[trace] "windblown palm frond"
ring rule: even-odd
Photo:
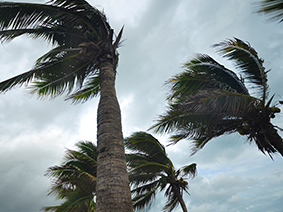
[[[271,20],[279,20],[281,23],[283,20],[283,1],[281,0],[262,0],[260,4],[260,8],[258,12],[265,13],[269,15]]]
[[[96,184],[97,154],[96,146],[90,142],[80,142],[76,144],[80,151],[68,150],[64,159],[63,165],[50,167],[47,171],[47,176],[55,180],[50,192],[49,195],[52,194],[56,195],[57,199],[61,199],[65,201],[57,206],[51,206],[42,208],[45,211],[66,212],[73,211],[71,212],[90,211],[95,212],[95,204],[94,200]]]
[[[46,96],[55,97],[67,93],[67,99],[71,99],[74,102],[83,102],[97,95],[100,92],[98,80],[100,64],[106,60],[112,60],[116,67],[118,56],[116,52],[122,35],[123,27],[115,41],[113,41],[113,31],[110,27],[104,14],[83,0],[75,1],[51,0],[47,5],[38,4],[3,2],[0,3],[0,41],[6,42],[22,35],[27,35],[35,39],[41,38],[55,45],[53,49],[38,59],[34,66],[31,70],[4,81],[0,82],[0,92],[4,92],[16,86],[26,85],[32,82],[33,93],[37,93],[40,96]]]
[[[207,55],[200,54],[184,65],[185,71],[169,80],[167,83],[170,87],[170,94],[167,99],[168,105],[166,112],[159,117],[156,124],[151,127],[156,133],[173,133],[171,137],[173,143],[176,143],[183,139],[193,139],[192,154],[204,147],[207,142],[214,138],[224,134],[228,134],[238,132],[242,135],[247,135],[250,142],[254,141],[263,153],[267,153],[271,156],[272,153],[279,152],[283,157],[283,143],[274,126],[270,123],[270,119],[275,117],[276,113],[280,112],[280,109],[270,105],[273,98],[267,99],[268,95],[267,74],[263,65],[263,60],[259,58],[257,52],[248,44],[236,38],[234,40],[230,40],[214,45],[222,56],[234,62],[236,67],[244,78],[239,77],[232,71],[217,62]],[[249,94],[253,92],[254,95]]]
[[[125,147],[133,153],[126,154],[127,163],[129,170],[129,179],[133,189],[132,191],[134,208],[138,210],[144,209],[150,207],[153,202],[158,191],[165,191],[165,195],[168,201],[163,210],[170,212],[180,204],[182,205],[183,211],[187,211],[187,210],[182,197],[183,191],[187,192],[188,188],[188,183],[182,178],[188,176],[194,177],[196,173],[196,164],[192,164],[185,166],[180,169],[176,170],[172,162],[168,157],[166,153],[165,148],[158,140],[148,133],[142,132],[137,132],[125,139]]]
[[[267,72],[264,67],[263,64],[264,61],[258,57],[258,53],[248,44],[239,39],[235,38],[232,40],[225,41],[213,46],[217,47],[217,51],[225,58],[234,62],[235,66],[243,76],[243,78],[254,86],[258,86],[260,92],[257,91],[253,94],[259,97],[263,101],[263,105],[267,97],[267,92],[268,88],[267,81]]]

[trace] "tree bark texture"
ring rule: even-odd
[[[126,164],[124,144],[121,122],[121,116],[119,104],[116,96],[115,85],[115,78],[116,74],[113,69],[113,65],[109,62],[105,62],[100,69],[100,84],[101,88],[100,95],[100,99],[97,116],[97,144],[98,156],[97,161],[98,165],[97,169],[96,204],[96,212],[133,212],[133,207],[131,199],[131,194]]]

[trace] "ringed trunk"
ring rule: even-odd
[[[97,116],[97,147],[98,155],[97,160],[98,166],[97,166],[96,205],[96,212],[132,212],[133,208],[131,199],[131,195],[126,164],[124,144],[121,122],[121,116],[119,104],[116,96],[115,85],[115,78],[116,74],[113,68],[112,62],[104,62],[100,68],[100,84],[101,88],[100,95],[100,99]]]

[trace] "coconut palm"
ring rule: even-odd
[[[164,195],[167,199],[167,203],[162,210],[170,212],[180,204],[184,212],[188,212],[183,198],[183,193],[184,191],[188,193],[188,183],[185,179],[186,176],[193,177],[196,175],[196,164],[194,163],[185,166],[179,169],[175,169],[173,162],[168,157],[164,147],[158,140],[148,133],[142,132],[137,132],[125,139],[125,147],[132,152],[126,155],[127,160],[127,164],[129,168],[129,176],[130,182],[133,188],[132,192],[134,208],[138,210],[148,208],[153,202],[158,191],[165,191]]]
[[[60,166],[56,166],[50,167],[47,171],[46,175],[53,179],[53,184],[49,195],[52,194],[56,195],[57,199],[64,200],[61,204],[57,206],[51,206],[42,208],[44,211],[67,212],[78,212],[82,211],[91,212],[95,212],[95,204],[94,200],[96,184],[97,168],[97,148],[93,143],[89,142],[79,142],[75,145],[78,147],[78,151],[72,150],[67,150],[66,155],[64,158],[64,162]]]
[[[263,60],[259,58],[257,52],[248,44],[239,39],[235,38],[220,43],[214,46],[223,57],[233,61],[236,68],[240,71],[240,75],[236,75],[233,71],[229,70],[209,56],[204,54],[200,54],[184,65],[185,70],[168,81],[170,88],[170,93],[168,97],[168,108],[164,115],[161,115],[156,124],[151,128],[160,133],[173,133],[171,142],[175,143],[183,139],[193,139],[193,153],[204,147],[207,142],[214,138],[222,135],[237,132],[246,137],[251,142],[255,142],[258,148],[264,153],[272,154],[278,152],[283,156],[283,142],[277,131],[278,127],[274,126],[271,122],[271,118],[274,118],[276,113],[280,113],[280,109],[271,104],[274,97],[268,98],[267,70],[263,67]]]
[[[98,108],[97,129],[98,164],[97,179],[97,211],[107,212],[111,211],[133,211],[125,158],[119,103],[116,96],[115,85],[116,70],[118,59],[117,49],[122,35],[123,27],[114,41],[114,31],[110,26],[104,14],[83,0],[51,0],[46,4],[37,4],[0,2],[0,40],[4,42],[9,41],[24,34],[36,39],[41,38],[53,44],[54,48],[38,59],[32,69],[7,80],[0,82],[0,92],[4,92],[16,86],[31,84],[34,93],[43,96],[56,97],[64,93],[66,94],[66,99],[70,99],[74,102],[83,102],[99,94],[100,100]]]
[[[281,23],[283,20],[283,0],[262,0],[260,4],[260,7],[259,12],[262,12],[267,14],[270,15],[270,19],[277,20],[279,20]]]

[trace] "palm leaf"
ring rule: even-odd
[[[137,193],[132,199],[134,208],[137,210],[140,210],[146,208],[150,208],[156,195],[156,190],[158,189],[158,185],[157,182],[153,182],[153,183],[145,185],[146,186],[140,187],[132,191],[133,193]],[[150,187],[150,189],[148,188],[145,187]],[[143,192],[146,191],[148,192]]]
[[[183,175],[181,176],[185,176],[190,175],[193,179],[196,175],[197,173],[196,169],[197,170],[196,168],[197,164],[193,163],[192,164],[185,166],[181,168],[181,171]]]
[[[170,212],[172,212],[179,204],[178,198],[177,195],[168,188],[168,199],[165,206],[163,207],[163,211]]]
[[[262,0],[261,3],[261,9],[260,7],[259,12],[261,12],[265,13],[269,15],[271,20],[279,20],[281,23],[283,20],[283,1],[281,0]]]
[[[68,198],[68,200],[56,208],[56,212],[67,212],[71,210],[75,210],[79,208],[86,208],[88,204],[89,205],[92,200],[93,202],[93,195],[89,195],[85,196],[84,193],[78,192],[74,193]],[[91,211],[93,212],[97,211],[95,209]]]
[[[151,160],[159,163],[164,165],[169,163],[169,161],[167,156],[165,152],[165,148],[164,147],[159,141],[149,134],[144,132],[136,132],[130,137],[125,139],[125,146],[130,150],[136,152],[142,153],[149,156]]]
[[[242,73],[244,78],[248,80],[248,82],[254,85],[258,86],[261,93],[260,97],[264,102],[267,95],[267,91],[268,87],[267,82],[267,72],[263,66],[263,60],[258,57],[258,53],[249,44],[244,42],[240,39],[234,38],[234,40],[230,40],[219,43],[214,45],[214,47],[217,47],[217,51],[224,57],[234,62],[236,66]]]
[[[78,90],[78,91],[73,93],[66,98],[66,100],[72,99],[73,103],[84,102],[98,95],[100,91],[100,86],[99,77],[100,76],[96,75],[94,76],[93,76],[84,84],[82,89]]]
[[[188,62],[184,65],[185,71],[175,77],[169,81],[171,85],[172,93],[171,99],[178,97],[179,95],[183,96],[188,95],[192,95],[205,88],[218,88],[222,90],[232,91],[248,95],[248,91],[243,83],[237,76],[235,73],[216,62],[214,59],[207,55],[203,54],[198,54],[195,58]]]
[[[59,3],[59,1],[50,1],[50,5],[20,3],[0,2],[0,28],[2,32],[8,28],[9,32],[6,36],[2,37],[2,40],[9,40],[22,34],[17,30],[23,30],[38,29],[40,30],[29,31],[25,31],[25,33],[32,34],[36,37],[45,37],[45,34],[51,34],[54,32],[54,28],[58,28],[54,35],[64,34],[66,30],[74,27],[75,26],[83,26],[82,29],[89,28],[94,32],[99,31],[100,36],[105,38],[110,29],[105,17],[102,13],[94,8],[84,1],[67,1]],[[52,36],[51,40],[53,44],[57,43],[62,44],[62,36],[57,41],[58,36]],[[11,34],[13,30],[15,30],[15,35]],[[42,33],[44,29],[46,33]],[[57,31],[60,30],[60,33]]]
[[[93,198],[95,193],[96,183],[97,153],[96,146],[90,142],[80,142],[76,144],[78,151],[72,150],[67,150],[65,157],[62,165],[50,167],[47,171],[46,176],[50,177],[54,179],[53,185],[48,195],[54,194],[59,199],[63,200],[62,204],[58,206],[45,207],[44,210],[46,211],[50,210],[59,211],[87,211],[85,210],[95,211],[95,203],[93,202]]]

